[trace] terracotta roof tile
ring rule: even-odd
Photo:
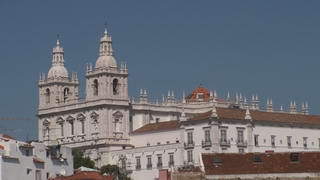
[[[252,116],[253,121],[268,122],[290,123],[295,124],[308,124],[310,125],[315,124],[319,124],[320,126],[320,116],[318,115],[314,115],[292,114],[288,113],[272,112],[267,112],[255,110],[250,110],[251,118]],[[245,114],[246,109],[225,108],[217,108],[217,113],[219,118],[222,119],[227,119],[244,120]],[[191,120],[201,120],[209,118],[211,114],[211,111],[201,114],[199,114],[196,116],[190,119]]]
[[[250,110],[251,116],[253,121],[260,122],[273,122],[293,124],[320,125],[320,115],[309,115],[295,114],[275,112],[267,112],[255,110]],[[180,122],[176,120],[172,121],[169,121],[156,123],[148,124],[132,132],[132,134],[139,133],[158,131],[171,130],[178,129],[180,125]],[[245,120],[245,109],[223,108],[217,107],[217,112],[219,119]],[[210,111],[203,113],[199,114],[195,114],[187,121],[205,120],[209,118],[212,112]]]
[[[33,157],[33,162],[38,163],[45,163],[43,160],[37,157]]]
[[[97,172],[91,171],[80,171],[82,172],[78,172],[73,175],[69,176],[55,177],[57,178],[49,179],[52,180],[111,180],[115,179],[111,176],[104,176]]]
[[[196,88],[193,92],[186,97],[186,99],[189,103],[190,102],[198,101],[197,96],[198,93],[203,93],[203,101],[209,101],[210,96],[210,92],[205,88],[200,85],[200,86]]]
[[[205,170],[206,175],[247,174],[254,174],[277,173],[289,173],[320,172],[320,152],[305,152],[291,153],[285,152],[287,153],[247,153],[243,154],[237,153],[232,153],[202,154],[202,158]],[[298,161],[292,161],[290,157],[296,153],[298,157]]]
[[[132,134],[148,132],[154,131],[171,130],[178,129],[180,124],[179,121],[175,120],[176,121],[167,121],[163,122],[155,123],[148,124],[142,127],[137,129],[130,134]]]

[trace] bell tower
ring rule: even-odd
[[[40,79],[38,84],[39,90],[39,109],[49,108],[69,103],[78,101],[78,97],[79,91],[78,89],[79,85],[78,79],[76,73],[72,73],[71,78],[69,78],[67,70],[64,65],[64,51],[60,44],[60,40],[57,38],[56,45],[53,49],[52,56],[52,66],[48,72],[47,76],[43,73],[40,75]]]
[[[99,56],[94,67],[90,65],[87,66],[86,77],[86,101],[107,99],[110,100],[128,101],[128,69],[126,68],[126,64],[121,64],[119,68],[116,60],[114,56],[112,45],[112,38],[108,33],[106,28],[104,33],[100,40]]]

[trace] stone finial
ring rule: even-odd
[[[214,91],[214,98],[217,99],[218,97],[217,91],[215,89]]]
[[[267,112],[273,112],[273,104],[272,99],[267,99]]]
[[[247,101],[247,98],[245,97],[244,96],[243,105],[246,109],[248,105]]]
[[[227,95],[227,101],[230,101],[230,94],[228,90]]]
[[[258,95],[256,95],[255,100],[256,105],[255,109],[259,109],[259,101],[260,103]]]
[[[245,116],[245,120],[252,120],[252,118],[250,112],[249,107],[246,108]]]
[[[166,96],[162,95],[162,102],[164,105],[165,101],[165,97]]]
[[[218,116],[216,108],[216,106],[214,103],[212,107],[211,117],[217,118]]]
[[[213,100],[213,96],[214,96],[212,91],[210,91],[210,96],[209,94],[211,100],[212,98]]]
[[[302,114],[308,115],[309,114],[309,110],[308,103],[306,102],[304,103],[302,103],[302,108],[301,106]]]
[[[183,90],[182,99],[182,103],[186,103],[186,101],[185,92]]]
[[[296,103],[295,101],[291,101],[290,103],[290,107],[289,110],[290,108],[290,113],[296,113],[297,112]]]
[[[236,93],[235,102],[237,104],[239,104],[239,98],[238,93]]]
[[[283,106],[281,104],[280,108],[280,112],[284,112]]]

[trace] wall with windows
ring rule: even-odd
[[[156,132],[144,134],[131,134],[130,139],[130,143],[136,147],[152,146],[159,145],[167,144],[180,143],[181,141],[181,133],[182,129],[176,129],[178,130],[174,130],[163,132]]]
[[[12,140],[10,140],[5,142],[1,140],[0,145],[4,148],[0,150],[0,175],[0,179],[20,179],[22,178],[28,180],[42,180],[54,177],[58,175],[69,175],[73,174],[73,159],[71,149],[64,146],[57,148],[49,148],[42,144],[33,142],[30,144],[23,142]]]
[[[254,147],[254,151],[262,152],[271,150],[276,152],[289,151],[320,151],[320,138],[319,129],[304,128],[294,127],[277,127],[256,125],[253,130],[253,135],[258,135],[258,145]],[[274,147],[272,144],[272,135],[274,138]],[[289,138],[289,143],[288,141]]]
[[[120,167],[123,167],[123,164],[125,164],[125,169],[131,172],[130,175],[133,179],[147,179],[153,179],[158,177],[159,173],[159,169],[169,169],[175,167],[175,168],[183,166],[183,161],[181,156],[184,150],[181,143],[176,143],[172,144],[167,144],[157,145],[145,147],[139,147],[131,149],[119,150],[109,152],[114,164],[116,164]],[[125,163],[122,162],[125,161]]]

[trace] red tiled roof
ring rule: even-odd
[[[91,171],[80,171],[82,172],[78,172],[71,176],[65,176],[57,177],[49,180],[111,180],[115,179],[111,176],[104,176],[97,172]]]
[[[33,157],[33,162],[38,163],[45,163],[43,160],[37,157]]]
[[[199,93],[203,93],[203,101],[209,101],[210,96],[210,92],[205,88],[200,85],[200,86],[195,89],[191,94],[186,97],[186,100],[189,102],[197,101],[198,100],[197,98],[197,94]]]
[[[154,131],[171,130],[178,129],[180,124],[179,121],[175,120],[173,121],[169,121],[154,123],[148,124],[142,127],[137,129],[130,134],[133,134],[147,132]]]
[[[295,124],[316,125],[320,125],[320,115],[311,115],[295,114],[275,112],[267,112],[255,110],[249,110],[253,121],[258,122],[273,122],[282,123]],[[169,121],[156,123],[148,124],[132,132],[132,134],[139,133],[157,131],[161,131],[178,129],[180,125],[180,122],[176,120],[172,121]],[[217,107],[218,118],[222,120],[225,119],[241,120],[245,120],[245,109],[227,108],[223,108]],[[209,112],[194,115],[193,117],[187,120],[188,121],[204,120],[208,119],[211,115],[211,111],[207,111]]]
[[[243,154],[237,153],[232,153],[202,154],[202,159],[206,175],[216,175],[239,174],[255,174],[278,173],[303,173],[320,172],[320,152],[301,152],[297,153],[299,161],[292,161],[290,157],[291,157],[293,153],[285,153],[247,153]],[[253,161],[257,156],[262,162]]]
[[[251,118],[252,116],[253,121],[268,122],[290,123],[291,124],[308,124],[310,125],[315,124],[319,124],[320,126],[320,116],[318,115],[314,115],[292,114],[288,113],[272,112],[267,112],[255,110],[250,110]],[[225,108],[218,108],[217,106],[217,113],[219,118],[222,119],[229,119],[244,120],[245,116],[245,109]],[[201,120],[209,118],[211,114],[211,111],[204,113],[196,116],[190,119],[191,120]]]
[[[0,132],[0,137],[3,138],[7,139],[16,140],[14,138],[6,134],[1,134]]]

